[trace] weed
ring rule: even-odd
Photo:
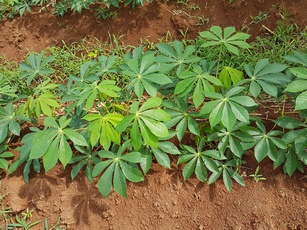
[[[249,25],[254,24],[258,24],[263,22],[267,20],[268,16],[268,13],[266,12],[259,11],[258,15],[256,16],[250,16],[251,20],[252,20],[249,24]]]
[[[267,179],[264,177],[262,176],[264,175],[259,174],[260,167],[258,165],[254,173],[255,174],[248,175],[251,177],[255,180],[255,182],[263,181]]]

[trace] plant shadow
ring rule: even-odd
[[[81,223],[85,224],[89,224],[90,222],[90,214],[93,215],[99,215],[102,219],[106,219],[106,217],[105,213],[106,213],[108,209],[107,205],[103,202],[102,201],[102,196],[94,185],[87,181],[86,177],[82,175],[78,181],[77,185],[77,189],[79,192],[78,194],[72,197],[71,205],[74,207],[73,215],[76,225],[80,225]]]

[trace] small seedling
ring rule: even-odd
[[[258,174],[259,172],[260,167],[258,166],[255,171],[255,173],[250,175],[250,177],[254,177],[252,178],[257,182],[266,180],[265,176],[264,178],[262,174]]]

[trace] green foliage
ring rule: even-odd
[[[260,120],[256,120],[256,126],[258,127],[253,129],[251,128],[244,130],[253,137],[255,141],[254,151],[255,157],[258,162],[261,162],[267,155],[272,161],[277,162],[280,156],[279,155],[279,149],[287,149],[287,144],[279,137],[282,136],[283,132],[278,130],[274,130],[267,132],[265,127],[261,121]]]
[[[5,151],[8,149],[8,145],[0,145],[0,169],[7,170],[8,168],[9,163],[7,163],[9,162],[5,159],[8,158],[14,157],[14,154],[8,151]]]
[[[158,65],[156,62],[156,58],[153,52],[148,52],[142,55],[141,50],[142,52],[141,46],[133,51],[133,55],[131,59],[126,62],[126,66],[123,67],[122,73],[129,78],[129,85],[128,83],[127,88],[130,92],[130,88],[132,88],[137,97],[140,98],[143,96],[144,90],[151,96],[155,97],[157,94],[159,86],[160,86],[172,83],[171,79],[163,73],[168,71],[168,69],[166,66]]]
[[[296,75],[296,79],[289,84],[288,85],[285,90],[287,92],[295,93],[299,93],[300,94],[296,97],[295,110],[303,110],[307,109],[307,68],[301,67],[297,67],[295,68],[290,68],[290,70],[295,77]]]
[[[53,117],[49,117],[45,118],[44,122],[44,126],[50,128],[36,132],[32,140],[31,150],[29,154],[29,160],[42,158],[43,156],[43,164],[46,172],[55,166],[58,160],[62,163],[64,167],[71,161],[72,157],[72,150],[67,140],[72,141],[74,145],[84,146],[88,146],[87,142],[81,134],[67,127],[71,121],[71,119],[67,119],[63,116],[56,121]]]
[[[185,66],[189,65],[193,63],[196,63],[202,59],[198,57],[195,54],[196,49],[194,45],[191,45],[186,47],[185,48],[183,43],[179,41],[175,40],[172,44],[172,46],[168,44],[163,44],[165,43],[158,44],[158,50],[159,50],[161,54],[157,56],[157,62],[161,63],[165,63],[168,68],[171,69],[177,68],[176,73],[178,74],[184,70]]]
[[[20,65],[19,70],[23,72],[19,75],[21,79],[26,78],[27,86],[31,86],[30,85],[33,80],[38,80],[35,78],[40,77],[42,77],[46,75],[52,74],[53,72],[51,69],[46,67],[50,62],[54,60],[54,56],[44,57],[44,53],[43,52],[37,55],[36,56],[33,52],[28,58],[27,56],[27,62],[22,62]]]
[[[303,122],[295,118],[286,116],[275,120],[276,124],[281,127],[290,130],[282,138],[288,147],[279,152],[278,160],[273,163],[275,168],[279,166],[285,162],[283,169],[284,169],[284,172],[291,176],[295,172],[296,168],[303,172],[303,168],[302,163],[306,165],[307,163],[307,155],[306,150],[307,146],[306,142],[304,138],[307,134],[307,125]]]
[[[25,114],[30,118],[40,118],[41,114],[43,114],[47,116],[52,116],[55,111],[55,109],[60,107],[59,103],[57,101],[56,95],[51,90],[57,89],[58,85],[59,84],[54,84],[50,83],[51,79],[48,79],[40,84],[35,88],[33,90],[29,96],[28,95],[27,101],[23,104],[20,105],[17,112],[19,114]]]
[[[283,87],[290,79],[282,72],[288,67],[282,64],[276,63],[270,64],[268,59],[259,60],[254,68],[249,65],[248,64],[244,66],[245,71],[249,78],[244,80],[239,83],[244,84],[248,82],[249,86],[249,92],[253,95],[256,99],[262,91],[274,97],[277,97],[278,91],[278,87]]]
[[[170,168],[170,162],[171,162],[169,157],[168,154],[175,155],[180,155],[181,153],[179,149],[171,142],[165,141],[158,143],[158,147],[157,148],[148,146],[144,146],[138,151],[142,152],[141,160],[140,165],[142,169],[145,174],[148,172],[152,165],[153,158],[161,165],[167,168]]]
[[[249,111],[244,107],[253,107],[257,106],[253,99],[248,96],[244,96],[241,94],[245,87],[235,87],[227,91],[225,95],[220,94],[215,92],[207,93],[206,96],[212,99],[210,102],[205,103],[201,110],[201,114],[205,115],[209,114],[209,120],[211,127],[221,124],[229,130],[231,130],[234,126],[238,120],[247,123],[249,122]]]
[[[239,55],[239,49],[237,48],[247,49],[252,47],[245,41],[250,37],[250,35],[242,32],[238,32],[236,33],[235,27],[228,27],[224,28],[224,31],[221,27],[217,26],[212,26],[209,31],[200,32],[199,35],[206,41],[200,46],[206,48],[206,47],[217,46],[217,47],[226,48],[227,51],[236,55]]]
[[[186,145],[182,145],[182,147],[187,153],[180,156],[177,163],[178,165],[184,163],[189,162],[184,166],[183,170],[182,175],[183,173],[184,180],[186,180],[191,176],[194,171],[196,175],[196,176],[200,181],[205,182],[206,182],[208,178],[208,174],[207,169],[214,173],[219,173],[218,165],[217,164],[214,160],[224,160],[227,158],[217,150],[207,150],[203,151],[206,141],[206,137],[203,137],[197,147],[197,151],[196,151],[191,147]]]
[[[251,177],[255,180],[255,182],[263,181],[267,179],[264,177],[262,176],[264,175],[259,174],[259,168],[260,170],[259,164],[256,169],[254,174],[248,175]]]
[[[157,108],[161,105],[163,99],[156,97],[152,97],[139,107],[140,102],[134,102],[131,106],[130,110],[130,114],[120,121],[115,129],[119,132],[124,132],[127,130],[130,135],[132,145],[134,149],[138,151],[142,146],[144,140],[144,143],[152,147],[158,148],[158,142],[159,138],[165,138],[169,136],[169,132],[167,126],[163,122],[169,121],[171,118],[166,112],[161,109]]]
[[[242,79],[243,81],[244,75],[243,77],[243,72],[233,68],[229,67],[224,67],[226,68],[223,68],[220,74],[219,78],[220,80],[223,84],[226,89],[230,89],[232,85],[234,86],[238,84]]]
[[[108,196],[111,191],[113,185],[116,192],[122,196],[127,197],[127,187],[126,180],[134,182],[139,182],[144,180],[144,177],[141,171],[137,168],[136,163],[140,163],[141,159],[141,153],[137,152],[126,152],[126,150],[131,145],[130,141],[125,141],[119,148],[115,145],[113,151],[102,150],[97,153],[103,160],[95,165],[93,172],[94,177],[98,176],[102,171],[103,173],[98,182],[98,188],[100,192],[104,197]]]
[[[215,77],[211,75],[214,63],[206,64],[204,62],[202,66],[196,65],[192,66],[192,70],[183,71],[177,76],[182,80],[177,83],[174,93],[180,97],[183,97],[187,95],[192,91],[193,93],[192,99],[196,109],[204,102],[206,93],[215,92],[214,86],[219,86],[219,87],[223,86],[221,81]]]
[[[79,59],[76,54],[83,50],[73,50],[66,47],[67,51],[51,49],[52,56],[46,57],[42,54],[30,54],[25,62],[20,65],[19,70],[10,71],[0,65],[0,144],[0,168],[7,170],[10,175],[22,166],[25,181],[28,182],[30,172],[50,171],[59,161],[64,167],[71,163],[71,176],[73,180],[83,169],[89,181],[94,182],[94,177],[99,177],[98,188],[103,196],[109,195],[113,187],[118,194],[127,197],[127,181],[137,182],[142,181],[154,162],[171,169],[171,161],[177,160],[178,165],[183,165],[183,179],[188,180],[194,173],[200,181],[210,184],[221,178],[227,190],[231,192],[233,180],[241,185],[245,185],[238,171],[247,152],[253,151],[256,160],[260,162],[267,157],[272,160],[275,168],[282,166],[285,173],[291,176],[298,170],[302,172],[307,164],[306,143],[307,127],[306,123],[307,61],[306,54],[298,52],[285,56],[284,61],[293,62],[290,66],[263,58],[254,62],[237,55],[240,49],[250,48],[246,41],[250,35],[243,33],[236,33],[233,27],[222,29],[216,26],[202,33],[199,42],[204,49],[211,48],[214,55],[201,52],[197,43],[175,41],[171,43],[161,43],[145,51],[140,47],[132,49],[122,48],[114,36],[115,50],[98,47],[90,47],[94,51],[89,60],[85,60],[86,56]],[[295,104],[295,109],[300,112],[298,118],[284,116],[293,112],[283,109],[273,128],[268,131],[263,120],[263,114],[255,112],[258,106],[262,109],[263,98],[267,94],[277,99],[281,98]],[[20,153],[16,160],[9,165],[8,158],[15,156],[7,150],[12,149],[11,142],[17,137],[21,139],[20,147],[14,149]],[[75,7],[71,10],[78,11],[91,6],[92,1],[81,3],[74,1]],[[105,0],[106,7],[117,6],[118,2]],[[30,129],[25,134],[20,130],[23,121]],[[259,167],[252,176],[256,181],[262,178],[258,173]],[[143,4],[143,1],[127,1],[126,4]],[[41,0],[34,3],[45,5],[47,1]],[[56,4],[66,4],[70,4],[65,0]],[[195,141],[195,145],[191,144],[191,139]],[[222,58],[227,58],[227,64]]]
[[[235,160],[229,160],[225,162],[227,163],[222,164],[224,163],[217,161],[218,169],[220,171],[216,172],[213,172],[210,177],[209,176],[208,183],[209,185],[213,183],[221,176],[222,176],[224,185],[229,192],[232,190],[232,179],[233,179],[239,184],[243,186],[245,186],[245,184],[242,178],[238,173],[236,169],[235,171],[234,169],[237,165]]]
[[[77,163],[78,164],[74,165],[71,171],[71,176],[72,180],[74,179],[84,166],[85,166],[85,172],[86,176],[90,182],[93,182],[92,172],[93,170],[93,165],[99,163],[100,159],[97,152],[93,152],[91,148],[90,149],[90,145],[88,142],[88,146],[80,146],[76,145],[74,146],[80,155],[73,155],[71,161],[68,163],[71,164]]]
[[[124,117],[120,114],[114,113],[109,113],[105,115],[99,114],[87,114],[82,118],[88,121],[89,121],[88,130],[90,134],[90,140],[91,146],[95,146],[99,140],[100,145],[107,151],[110,147],[112,142],[119,145],[121,140],[120,135],[115,129],[115,128],[118,124]]]
[[[10,103],[6,106],[5,110],[3,107],[0,107],[0,144],[5,141],[5,140],[10,134],[13,135],[19,136],[21,131],[20,122],[23,121],[28,120],[26,117],[22,116],[18,116],[15,114],[14,107],[12,103]]]
[[[166,112],[171,116],[171,120],[167,121],[165,124],[169,129],[175,126],[176,126],[176,134],[179,141],[181,142],[185,133],[187,132],[187,130],[195,135],[200,136],[199,127],[198,122],[197,124],[196,120],[192,117],[198,115],[194,112],[189,111],[195,107],[192,104],[188,105],[188,97],[186,97],[180,98],[176,97],[172,100],[164,100],[162,104],[165,108],[167,108]]]

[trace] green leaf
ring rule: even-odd
[[[202,162],[198,157],[197,162],[195,168],[195,173],[198,179],[203,182],[207,182],[205,181],[209,178],[208,177],[207,171]]]
[[[307,109],[307,91],[305,91],[299,95],[296,99],[295,108],[295,110],[302,110]]]
[[[239,158],[242,158],[243,153],[243,149],[239,140],[235,139],[231,136],[229,138],[229,143],[230,149],[233,154]]]
[[[294,75],[299,78],[306,79],[307,79],[307,68],[301,67],[298,67],[294,68],[290,68],[290,70],[293,74]]]
[[[106,170],[101,177],[98,182],[98,189],[101,194],[105,197],[106,197],[110,194],[112,187],[112,178],[115,166],[115,163],[112,163]]]
[[[207,157],[202,157],[204,161],[205,165],[210,171],[214,173],[215,172],[219,172],[219,170],[215,162],[211,159]],[[211,150],[206,150],[209,151]]]
[[[71,173],[71,177],[73,181],[77,175],[85,164],[86,164],[86,160],[82,160],[80,161],[72,168]]]
[[[120,169],[118,164],[117,163],[115,167],[113,183],[115,191],[120,195],[127,198],[127,188],[126,179],[124,175]]]
[[[291,176],[292,176],[296,169],[298,165],[297,158],[297,156],[294,151],[289,151],[289,152],[286,157],[285,167],[286,171],[290,177]]]
[[[163,166],[167,168],[170,168],[170,160],[167,154],[160,150],[161,149],[156,148],[152,148],[153,153],[158,163]]]
[[[193,158],[192,160],[187,163],[184,167],[182,173],[185,181],[186,180],[193,174],[193,173],[195,169],[196,161],[197,163],[197,158]]]
[[[120,163],[121,169],[124,175],[129,181],[134,182],[139,182],[144,180],[144,178],[140,170],[122,161],[118,162]]]
[[[62,164],[63,164],[64,169],[66,166],[70,161],[72,157],[72,152],[71,148],[69,144],[64,138],[62,135],[61,138],[58,151],[59,159]]]
[[[222,112],[222,116],[221,121],[225,127],[229,130],[231,130],[233,126],[234,126],[236,122],[236,118],[234,113],[232,111],[229,105],[230,104],[226,104],[225,103],[224,108]],[[211,117],[211,114],[210,115]]]
[[[48,149],[52,142],[54,138],[57,134],[57,130],[44,130],[37,132],[34,136],[32,141],[33,145],[32,144],[31,151],[29,157],[29,159],[37,159],[44,155],[45,153]]]
[[[116,130],[119,132],[124,132],[132,122],[135,117],[135,115],[133,114],[131,115],[129,115],[125,117],[120,121],[116,127]]]
[[[145,123],[148,128],[155,136],[160,137],[168,137],[169,135],[168,129],[165,124],[161,123],[149,118],[142,117],[142,121]]]
[[[216,105],[216,106],[211,112],[209,116],[209,120],[211,127],[215,127],[221,120],[223,115],[223,112],[225,104],[222,102]]]
[[[225,186],[229,193],[232,189],[232,185],[231,178],[227,170],[225,168],[223,171],[223,181]]]
[[[4,123],[0,125],[0,143],[2,143],[4,141],[8,134],[8,125]]]
[[[249,121],[249,114],[247,110],[243,107],[236,103],[230,102],[229,103],[229,104],[234,115],[236,119],[238,119],[240,121],[248,123]]]
[[[162,99],[157,97],[152,97],[150,98],[140,107],[139,112],[141,112],[151,108],[154,108],[160,106],[162,102]]]
[[[106,167],[110,165],[113,161],[112,159],[108,159],[110,160],[102,161],[100,162],[95,165],[93,170],[92,175],[93,177],[97,177]]]
[[[257,98],[261,92],[261,88],[259,84],[255,81],[251,81],[249,91],[250,89],[250,91],[254,98]]]
[[[19,124],[19,123],[14,120],[10,120],[9,123],[9,130],[10,130],[12,134],[19,136],[20,134],[21,128]]]
[[[213,172],[209,178],[208,181],[208,185],[212,184],[213,183],[221,176],[222,172],[223,171],[218,171],[220,172]]]
[[[87,142],[83,136],[79,133],[75,131],[74,131],[71,129],[64,129],[63,131],[67,136],[75,145],[84,146],[88,146]]]
[[[245,185],[243,178],[235,171],[232,175],[232,178],[238,183],[242,186],[246,186]]]
[[[43,156],[43,163],[45,171],[46,172],[47,172],[55,166],[58,161],[58,150],[59,146],[60,136],[57,136],[52,142],[45,154]]]
[[[258,162],[262,161],[267,155],[267,154],[269,150],[269,146],[267,144],[269,143],[264,139],[266,138],[262,138],[257,144],[254,149],[255,157]]]
[[[165,152],[171,154],[176,155],[180,155],[181,153],[177,147],[178,146],[175,146],[172,142],[168,142],[169,141],[165,142],[159,142],[159,149],[160,149]]]
[[[50,116],[51,117],[46,117],[44,120],[44,126],[50,127],[59,128],[59,126],[54,117]]]
[[[8,161],[2,158],[0,158],[0,169],[2,169],[7,170],[8,168]]]
[[[296,80],[287,85],[286,89],[285,90],[286,92],[290,92],[295,93],[305,91],[307,90],[307,80]]]
[[[139,163],[141,159],[141,153],[137,152],[131,152],[126,154],[125,154],[120,157],[121,160],[125,160],[126,161],[135,163]]]
[[[146,154],[148,155],[143,155],[141,156],[140,165],[145,175],[148,172],[152,165],[152,155],[150,154]]]
[[[140,133],[138,126],[138,122],[139,121],[135,120],[132,126],[131,133],[130,131],[132,141],[132,145],[137,152],[141,147],[143,144],[142,135]],[[149,137],[144,133],[148,130],[142,126],[141,127],[141,133],[144,134],[144,140],[146,143],[150,143],[150,141]],[[148,138],[149,140],[146,139]]]
[[[171,118],[169,114],[161,109],[150,109],[152,110],[147,110],[140,113],[138,114],[143,117],[147,117],[153,119],[157,121],[161,121],[165,122],[171,120]]]

